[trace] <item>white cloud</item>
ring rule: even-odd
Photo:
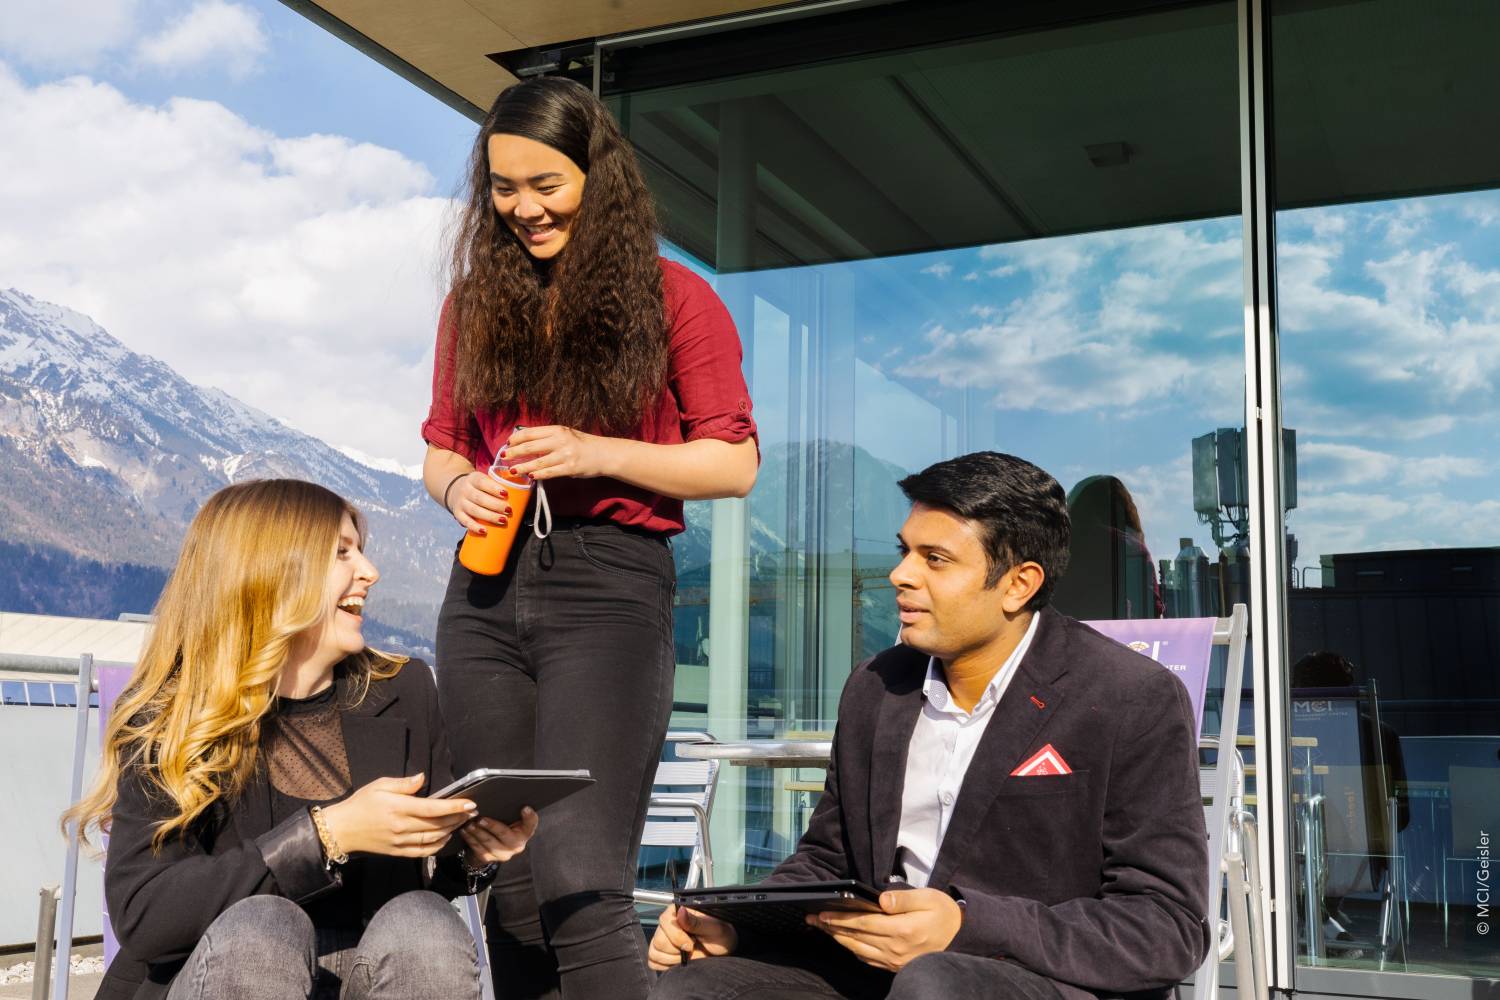
[[[1471,547],[1492,537],[1494,520],[1500,515],[1500,500],[1469,501],[1432,492],[1390,494],[1389,493],[1340,491],[1303,496],[1298,509],[1289,514],[1288,527],[1299,537],[1299,566],[1316,565],[1319,556],[1339,553],[1438,547]]]
[[[135,33],[139,0],[5,0],[0,5],[0,54],[14,62],[45,70],[73,70],[90,68],[108,53],[126,44]]]
[[[1457,261],[1449,268],[1446,276],[1450,288],[1467,303],[1471,310],[1476,314],[1473,318],[1488,324],[1500,324],[1500,270],[1487,270],[1473,266],[1465,261]]]
[[[212,385],[327,441],[410,464],[423,452],[417,429],[426,409],[437,302],[437,245],[450,201],[432,196],[433,180],[425,168],[393,151],[335,136],[280,137],[252,126],[219,104],[178,98],[157,106],[133,102],[108,85],[79,77],[30,88],[0,64],[0,175],[7,179],[0,189],[0,282],[87,313],[134,350],[155,355],[195,382]]]
[[[240,78],[252,72],[268,48],[268,40],[259,14],[251,8],[224,0],[202,0],[184,14],[167,24],[157,33],[140,41],[135,57],[143,65],[169,72],[221,66],[231,77]]]
[[[935,323],[922,332],[923,348],[894,369],[904,377],[935,380],[945,387],[990,390],[995,407],[1061,413],[1091,411],[1130,412],[1183,399],[1197,403],[1202,413],[1236,420],[1242,409],[1240,352],[1231,339],[1211,335],[1234,324],[1240,313],[1238,228],[1213,223],[1094,234],[980,249],[990,275],[1023,275],[1027,291],[1013,298],[971,306],[962,320]],[[1195,326],[1197,316],[1213,315],[1213,325]],[[1214,362],[1221,357],[1233,359],[1231,365]]]
[[[1443,454],[1411,457],[1353,445],[1303,439],[1298,442],[1299,481],[1306,483],[1335,483],[1341,486],[1354,486],[1374,483],[1415,487],[1428,486],[1455,479],[1480,476],[1489,472],[1484,463],[1472,457]]]
[[[1436,239],[1472,230],[1467,195],[1464,200],[1440,199],[1382,209],[1343,209],[1349,224],[1333,238],[1305,241],[1293,236],[1278,247],[1279,320],[1284,339],[1283,356],[1307,374],[1298,397],[1289,402],[1289,419],[1301,426],[1313,422],[1326,435],[1408,438],[1448,431],[1460,423],[1492,420],[1500,404],[1500,272],[1477,264],[1461,241]],[[1394,225],[1431,229],[1426,239],[1374,257],[1365,256],[1388,238]],[[1288,230],[1295,234],[1318,228],[1317,219],[1292,213]]]
[[[1461,217],[1485,227],[1500,224],[1500,199],[1493,191],[1481,195],[1469,196],[1460,211]]]
[[[920,273],[933,276],[941,280],[946,278],[952,272],[953,268],[950,263],[939,261],[921,269]]]
[[[1420,486],[1442,483],[1455,478],[1470,478],[1486,475],[1489,471],[1488,464],[1476,458],[1466,456],[1439,455],[1401,459],[1400,480],[1403,485]]]
[[[1300,482],[1325,482],[1349,485],[1388,481],[1393,475],[1400,459],[1393,455],[1351,445],[1313,441],[1299,440],[1297,449],[1298,477]]]

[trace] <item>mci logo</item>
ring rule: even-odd
[[[1127,644],[1128,648],[1151,658],[1175,673],[1183,673],[1186,669],[1186,664],[1174,664],[1165,662],[1162,655],[1164,648],[1170,644],[1170,640],[1157,640],[1150,642],[1142,640],[1134,640]]]

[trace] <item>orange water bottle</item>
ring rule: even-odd
[[[508,492],[508,504],[512,511],[504,525],[486,524],[487,531],[483,535],[468,531],[459,552],[459,561],[464,567],[477,574],[491,576],[501,573],[504,567],[531,497],[533,483],[528,477],[513,470],[497,455],[487,473]]]

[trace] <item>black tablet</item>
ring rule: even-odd
[[[814,883],[741,885],[678,891],[675,895],[677,905],[693,909],[741,927],[771,933],[796,933],[815,930],[805,923],[805,914],[833,910],[879,912],[880,890],[856,880],[835,880]]]
[[[477,769],[432,794],[435,798],[465,798],[476,802],[479,815],[510,824],[520,819],[522,808],[528,806],[538,810],[593,784],[595,780],[587,769],[575,770]]]

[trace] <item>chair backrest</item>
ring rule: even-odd
[[[88,720],[92,702],[91,693],[97,693],[99,744],[102,748],[108,720],[113,704],[128,682],[134,668],[132,663],[95,661],[91,654],[80,656],[70,802],[76,803],[82,797],[88,750]],[[58,1000],[68,1000],[68,956],[72,945],[80,847],[76,831],[71,831],[67,853],[55,935],[57,961],[55,966],[52,996]],[[106,909],[102,916],[106,967],[118,950]],[[107,837],[103,837],[101,847],[107,851]]]
[[[95,664],[95,686],[98,697],[98,720],[101,753],[110,715],[115,702],[128,683],[135,665],[114,663]],[[106,967],[118,950],[118,943],[112,932],[106,904],[103,916],[103,932]],[[101,838],[101,847],[107,852],[108,837]]]
[[[666,736],[653,784],[652,798],[648,808],[642,840],[642,848],[686,848],[690,850],[687,875],[680,887],[695,887],[706,874],[706,826],[703,821],[711,810],[721,762],[714,760],[689,760],[680,758],[675,751],[679,744],[713,742],[713,737],[705,732],[671,731]]]
[[[1196,718],[1200,748],[1214,751],[1214,761],[1200,765],[1200,790],[1204,805],[1209,849],[1208,898],[1211,926],[1218,927],[1224,883],[1223,864],[1226,841],[1230,832],[1231,810],[1239,808],[1240,790],[1237,786],[1235,739],[1239,715],[1248,615],[1245,605],[1235,605],[1229,618],[1205,619],[1153,619],[1094,621],[1086,624],[1165,665],[1186,685]],[[1213,649],[1217,646],[1227,647],[1218,736],[1203,734],[1204,712]],[[1214,946],[1194,979],[1194,1000],[1205,1000],[1216,995],[1219,958],[1216,933]],[[1243,961],[1264,954],[1264,949],[1245,948]]]

